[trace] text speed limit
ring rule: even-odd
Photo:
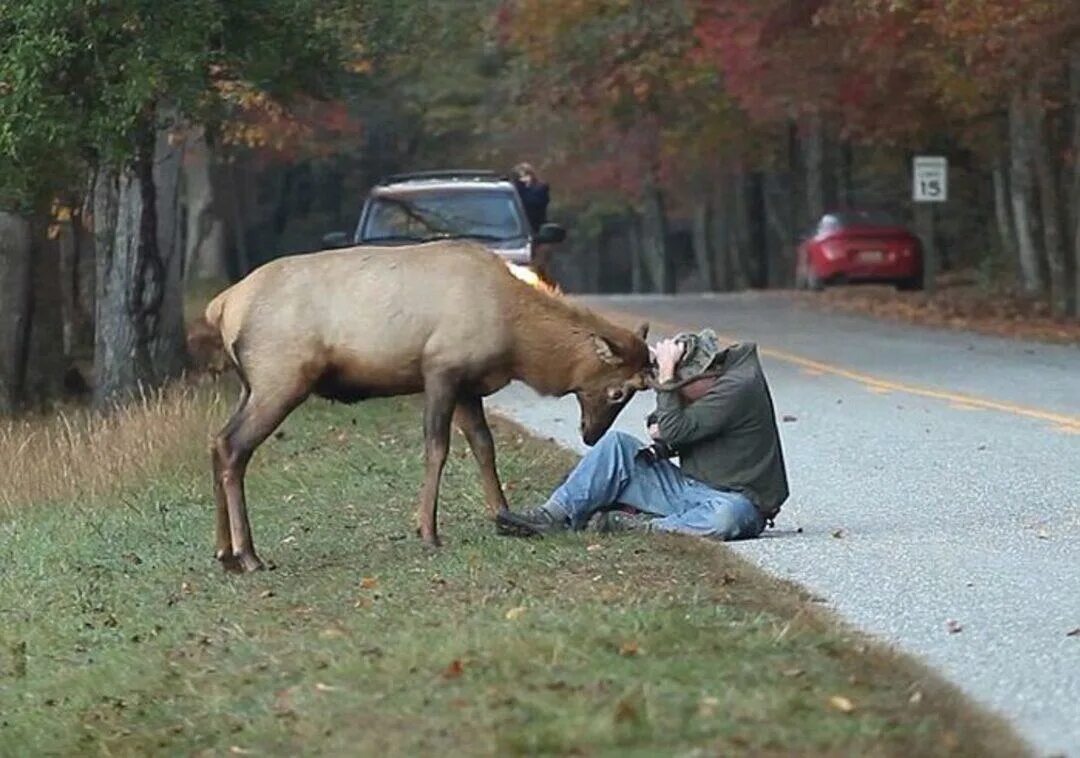
[[[914,158],[913,173],[913,199],[917,202],[946,202],[948,195],[948,163],[946,157],[932,156],[920,156]]]

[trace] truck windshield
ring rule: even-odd
[[[373,198],[361,234],[361,241],[420,241],[450,237],[469,237],[496,241],[517,239],[525,236],[523,221],[512,192],[478,190],[463,192],[415,192],[394,196],[385,195]]]

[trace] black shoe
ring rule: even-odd
[[[644,513],[631,513],[615,510],[601,512],[593,516],[588,525],[587,529],[603,534],[608,534],[631,531],[648,531],[652,516]]]
[[[556,517],[543,508],[535,508],[527,511],[514,512],[507,509],[499,512],[496,517],[496,526],[499,533],[504,535],[520,537],[545,536],[570,530],[565,518]]]

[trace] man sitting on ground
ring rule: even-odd
[[[543,506],[529,511],[499,513],[499,531],[516,536],[540,536],[585,527],[590,521],[603,532],[635,528],[651,531],[674,532],[725,540],[756,538],[778,513],[788,494],[788,484],[771,395],[753,343],[737,343],[720,351],[715,334],[708,330],[660,342],[654,349],[658,379],[657,408],[647,421],[652,446],[643,443],[632,435],[611,430],[590,450]],[[681,466],[667,459],[678,454]]]

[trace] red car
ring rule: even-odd
[[[819,290],[828,284],[855,282],[890,282],[904,290],[917,290],[923,287],[923,259],[921,243],[915,235],[883,213],[875,211],[844,211],[824,215],[809,236],[800,243],[796,256],[796,287],[806,289]]]

